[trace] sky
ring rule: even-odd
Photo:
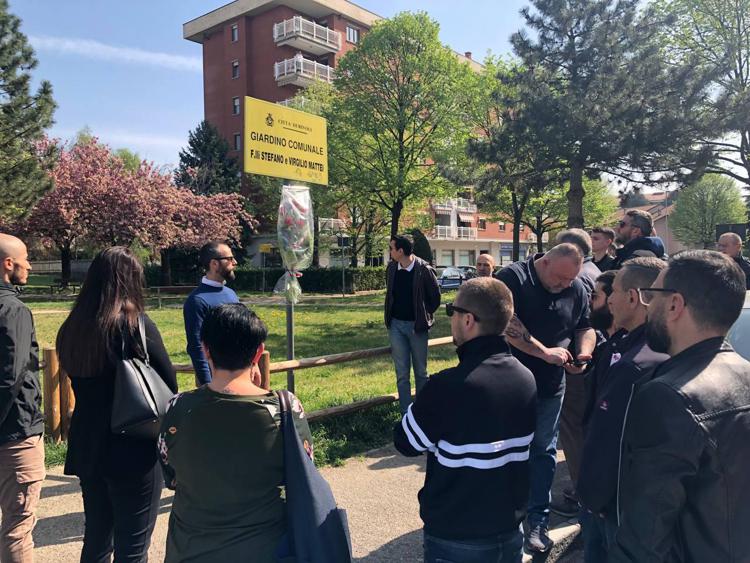
[[[127,148],[159,165],[176,166],[179,151],[186,143],[188,133],[203,119],[203,97],[201,45],[182,39],[182,24],[227,3],[220,0],[10,0],[10,11],[22,20],[21,30],[29,39],[39,63],[32,73],[36,85],[42,79],[51,81],[57,106],[55,124],[48,133],[55,138],[70,139],[85,127],[114,149]],[[481,60],[490,52],[501,55],[510,53],[509,36],[524,26],[519,10],[529,2],[525,0],[469,0],[459,3],[454,0],[356,0],[359,5],[385,17],[404,11],[425,11],[440,24],[442,42],[459,52],[472,51],[474,59]]]

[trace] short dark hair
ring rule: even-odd
[[[704,250],[687,250],[670,257],[664,279],[664,287],[675,290],[682,295],[696,322],[705,327],[724,331],[728,330],[739,316],[745,300],[746,290],[745,275],[733,259],[716,251]]]
[[[590,235],[582,229],[573,228],[565,230],[559,232],[556,237],[556,243],[570,243],[578,246],[584,256],[591,254],[591,247],[592,245]]]
[[[601,284],[603,288],[604,293],[608,296],[610,296],[612,292],[612,286],[617,273],[617,270],[610,270],[604,272],[597,277],[595,281]]]
[[[644,236],[650,236],[653,231],[653,217],[649,212],[638,209],[632,209],[627,211],[625,215],[631,218],[631,222],[632,226],[639,228]]]
[[[654,282],[661,271],[665,269],[667,265],[663,260],[653,257],[637,257],[625,261],[620,271],[621,282],[620,284],[624,290],[637,289],[641,287],[650,287]]]
[[[219,249],[220,246],[228,246],[225,241],[211,241],[201,247],[199,255],[199,261],[202,268],[207,271],[210,269],[210,263],[212,259],[216,259],[220,256]]]
[[[210,309],[203,322],[201,329],[201,340],[208,350],[215,367],[233,371],[250,367],[258,349],[267,337],[267,328],[261,319],[251,310],[241,303],[233,303],[218,306]]]
[[[476,314],[481,320],[478,324],[482,334],[489,334],[498,335],[504,333],[513,314],[513,295],[503,282],[491,277],[478,277],[466,281],[460,287],[455,301],[460,301],[460,306]]]
[[[411,235],[405,234],[395,235],[391,236],[390,240],[394,242],[395,250],[403,250],[405,256],[410,256],[413,251],[413,239]]]
[[[604,235],[612,241],[616,238],[616,234],[613,228],[605,227],[598,226],[591,229],[591,234],[595,233],[599,233]]]

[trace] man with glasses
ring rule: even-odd
[[[528,531],[525,541],[526,550],[530,552],[548,552],[553,544],[548,534],[551,489],[555,472],[560,413],[565,389],[564,372],[581,376],[591,358],[596,342],[596,335],[589,322],[589,298],[584,284],[578,278],[584,257],[578,246],[562,242],[547,252],[510,265],[499,272],[496,277],[508,286],[513,295],[515,314],[505,332],[514,354],[534,375],[537,385],[537,419],[530,457],[531,478],[528,509]],[[576,357],[567,349],[572,341]]]
[[[651,285],[666,265],[663,261],[653,257],[631,259],[617,272],[608,301],[613,323],[625,332],[608,346],[605,353],[598,357],[593,373],[597,382],[596,395],[587,420],[577,488],[579,500],[584,510],[582,517],[585,559],[586,563],[606,563],[608,550],[613,541],[617,526],[616,500],[620,437],[632,384],[669,358],[664,354],[655,352],[647,347],[645,329],[647,307],[640,302],[638,288]]]
[[[626,212],[622,220],[618,222],[616,241],[624,246],[617,250],[612,269],[619,269],[626,260],[635,257],[650,257],[663,258],[665,254],[664,244],[660,237],[654,236],[653,219],[652,215],[644,210],[632,209]]]
[[[214,241],[206,244],[201,248],[199,256],[200,263],[205,272],[200,284],[188,297],[183,306],[183,313],[185,325],[187,345],[187,352],[191,359],[195,373],[196,385],[198,386],[211,382],[211,375],[209,365],[204,355],[200,340],[200,333],[203,321],[210,309],[219,305],[227,303],[239,303],[239,299],[236,293],[224,284],[235,279],[235,269],[237,262],[229,246],[222,242]]]
[[[479,277],[467,281],[460,287],[454,303],[445,305],[459,361],[457,366],[432,375],[399,424],[394,429],[394,444],[401,453],[408,456],[427,454],[427,468],[424,486],[419,493],[420,515],[424,523],[424,563],[446,561],[484,563],[520,563],[522,559],[522,538],[520,526],[526,507],[529,478],[529,451],[535,427],[536,388],[533,375],[515,358],[502,335],[513,313],[513,296],[504,284],[490,277]]]
[[[715,251],[691,250],[674,255],[651,287],[639,289],[641,302],[647,306],[646,341],[653,351],[668,354],[671,358],[635,384],[627,413],[622,443],[618,492],[619,528],[608,559],[609,563],[672,561],[713,562],[747,561],[750,548],[750,488],[747,481],[750,464],[750,364],[735,352],[724,338],[740,314],[745,300],[745,275],[731,258]]]

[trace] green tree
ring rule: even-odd
[[[195,129],[189,133],[188,147],[180,151],[179,155],[180,161],[174,177],[176,185],[187,188],[199,195],[206,195],[222,193],[239,193],[241,185],[241,178],[239,166],[237,160],[229,156],[229,145],[213,125],[204,120]]]
[[[45,129],[53,124],[53,115],[56,105],[53,99],[51,83],[42,80],[36,92],[31,91],[31,71],[36,67],[37,61],[25,35],[20,32],[21,20],[9,12],[8,0],[0,0],[0,185],[0,191],[3,195],[0,205],[0,215],[10,220],[24,214],[51,186],[47,166],[50,154],[37,149],[42,144],[48,148],[53,145],[42,143]]]
[[[713,95],[705,101],[714,121],[719,135],[713,138],[703,138],[702,143],[710,152],[713,158],[704,170],[723,174],[750,187],[750,81],[750,0],[660,0],[657,5],[663,12],[675,18],[676,22],[665,30],[670,50],[676,58],[689,55],[714,74]]]
[[[518,85],[526,110],[519,116],[524,128],[535,130],[538,138],[543,138],[563,165],[569,180],[567,224],[572,227],[583,226],[584,177],[595,178],[604,172],[632,179],[658,173],[658,179],[664,180],[666,174],[678,176],[686,165],[706,158],[705,151],[693,150],[696,141],[707,126],[701,105],[706,96],[709,77],[695,68],[691,60],[672,61],[666,58],[659,44],[662,28],[669,23],[657,18],[651,9],[642,7],[640,0],[531,0],[532,8],[523,8],[522,13],[534,37],[522,31],[513,35],[511,41],[524,66]]]
[[[716,240],[716,224],[747,223],[747,210],[739,188],[732,179],[716,174],[708,174],[699,181],[683,189],[677,198],[674,211],[671,216],[671,225],[678,239],[684,244],[706,248],[712,248]]]
[[[530,196],[521,221],[536,235],[538,252],[541,252],[543,247],[543,235],[563,228],[566,224],[568,205],[567,195],[569,187],[562,183],[557,185],[547,186],[540,190],[534,190]],[[618,205],[618,198],[610,192],[606,184],[599,180],[587,180],[583,181],[586,194],[583,204],[585,225],[589,227],[597,225],[608,225],[614,221]]]
[[[516,63],[506,63],[489,57],[485,62],[485,71],[470,81],[466,96],[471,100],[473,135],[468,142],[467,153],[470,158],[471,172],[462,182],[475,185],[475,200],[482,210],[501,220],[511,219],[513,227],[513,260],[518,260],[520,253],[520,230],[530,198],[544,190],[546,186],[561,184],[560,163],[551,152],[544,136],[540,136],[520,118],[525,110],[525,102],[518,87],[519,75],[525,70]]]
[[[402,213],[408,202],[429,197],[443,197],[454,192],[455,188],[441,173],[440,163],[447,163],[461,157],[468,132],[463,91],[470,70],[467,64],[461,64],[453,52],[441,44],[438,37],[439,26],[424,13],[402,13],[392,18],[375,24],[356,50],[350,51],[342,60],[337,70],[335,84],[337,95],[332,103],[335,120],[329,120],[329,134],[341,143],[336,158],[339,166],[348,168],[348,175],[356,172],[368,200],[377,202],[390,213],[390,233],[397,234]]]

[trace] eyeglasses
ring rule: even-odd
[[[445,307],[446,309],[446,313],[448,317],[453,317],[454,312],[458,312],[466,314],[472,314],[476,322],[480,322],[480,318],[473,312],[463,308],[455,306],[451,303],[446,303]]]
[[[221,256],[217,257],[214,257],[213,259],[218,261],[227,260],[236,262],[236,258],[233,256]]]
[[[638,288],[637,290],[639,298],[640,303],[645,306],[649,306],[653,300],[655,296],[659,293],[681,293],[677,290],[668,288]],[[683,295],[683,300],[686,304],[686,301]]]

